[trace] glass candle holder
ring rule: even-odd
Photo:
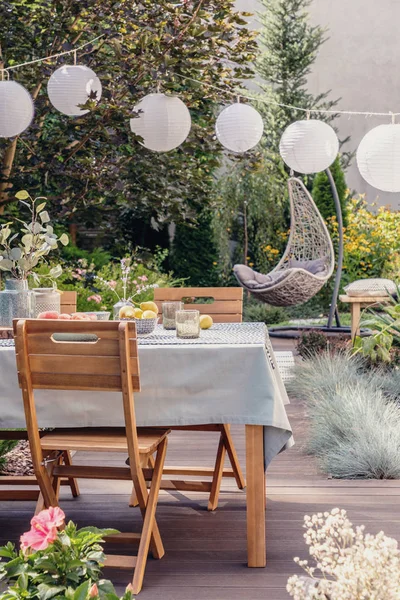
[[[183,311],[183,302],[162,302],[162,320],[164,329],[168,330],[172,330],[176,329],[176,320],[175,316],[177,311]]]
[[[176,330],[178,338],[187,339],[194,339],[199,337],[200,333],[200,315],[199,311],[195,310],[181,310],[176,312]]]

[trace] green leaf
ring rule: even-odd
[[[69,243],[69,238],[67,234],[65,233],[64,233],[60,236],[59,240],[62,245],[67,246]]]
[[[44,211],[40,213],[39,216],[43,224],[46,223],[50,222],[50,218],[48,212],[46,211]]]
[[[89,590],[92,584],[90,579],[80,585],[75,591],[73,598],[73,600],[86,600],[87,596],[88,596]]]
[[[51,586],[44,583],[42,583],[38,585],[39,597],[40,600],[48,600],[54,597],[65,590],[65,586]]]
[[[38,207],[37,205],[36,209],[37,213],[40,213],[45,208],[46,204],[46,202],[41,203]]]
[[[26,190],[22,190],[18,192],[17,192],[15,196],[18,200],[25,200],[29,198],[30,197],[28,192]]]

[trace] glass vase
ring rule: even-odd
[[[134,307],[132,306],[134,306],[132,302],[125,300],[119,300],[113,307],[113,320],[118,320],[120,319],[119,315],[120,309],[126,306]]]
[[[33,290],[35,297],[34,318],[37,318],[38,315],[43,312],[48,312],[48,311],[60,313],[61,309],[60,304],[61,306],[60,293],[56,289],[52,288],[33,288]]]
[[[33,291],[29,290],[28,284],[27,280],[9,279],[5,279],[5,289],[0,292],[0,327],[12,327],[12,321],[16,318],[33,318],[35,307],[35,299]]]

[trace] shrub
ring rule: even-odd
[[[6,558],[9,562],[0,562],[0,580],[9,585],[9,589],[0,593],[0,600],[64,598],[70,600],[88,600],[101,596],[110,600],[117,600],[117,596],[110,581],[100,580],[101,568],[106,560],[101,544],[105,536],[119,532],[112,529],[100,529],[90,527],[79,529],[71,522],[64,526],[65,515],[61,509],[52,507],[34,516],[31,521],[31,530],[23,534],[20,541],[21,551],[16,551],[14,545],[10,543],[0,549],[0,556]],[[128,589],[122,599],[131,600],[132,594]],[[57,529],[64,527],[61,531]]]
[[[295,600],[342,600],[346,599],[361,600],[367,598],[377,600],[398,600],[400,585],[400,553],[397,540],[385,536],[382,531],[375,536],[364,532],[364,526],[354,528],[347,516],[346,511],[335,508],[330,512],[320,513],[304,517],[305,541],[309,549],[309,554],[314,566],[309,565],[308,560],[293,559],[309,576],[293,576],[288,581],[287,590]]]
[[[314,330],[304,331],[301,335],[297,343],[296,348],[299,355],[303,358],[308,358],[325,351],[329,349],[332,353],[344,350],[349,346],[350,342],[349,338],[346,336],[340,336],[338,335],[330,336],[317,329]]]
[[[328,177],[325,171],[321,171],[315,176],[312,189],[312,196],[321,214],[326,221],[333,216],[336,216],[336,209]],[[347,225],[347,205],[346,205],[348,193],[344,173],[340,163],[339,155],[330,168],[337,190],[341,207],[344,225]]]
[[[380,277],[387,273],[395,264],[399,265],[400,243],[400,211],[392,211],[386,207],[381,207],[372,212],[374,205],[368,205],[363,195],[348,200],[348,222],[344,234],[344,269],[342,281],[343,286],[358,279]],[[337,224],[336,217],[331,217],[328,221],[334,241],[337,240]]]
[[[289,392],[306,401],[311,422],[308,450],[317,456],[321,468],[334,477],[343,478],[400,478],[400,459],[398,449],[400,445],[400,407],[397,401],[392,401],[399,398],[399,372],[385,373],[365,369],[365,361],[348,353],[335,354],[325,353],[314,357],[295,367],[294,378],[288,383]]]
[[[244,310],[243,320],[247,322],[263,322],[269,325],[277,324],[287,320],[287,314],[283,308],[279,307],[274,307],[267,304],[256,302],[245,303]]]

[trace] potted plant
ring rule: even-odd
[[[4,224],[0,227],[0,270],[5,276],[5,289],[0,294],[0,326],[11,327],[13,318],[34,316],[34,293],[28,288],[28,276],[32,275],[35,282],[39,284],[40,279],[34,270],[37,266],[50,252],[58,247],[58,242],[66,246],[69,241],[68,236],[64,232],[59,238],[54,232],[46,207],[46,198],[40,197],[33,199],[26,190],[17,192],[16,197],[30,212],[30,218],[29,222],[16,219],[22,226],[19,232],[12,232],[12,222]],[[62,273],[61,265],[53,266],[43,277],[53,281]]]
[[[118,534],[118,530],[89,527],[78,529],[72,521],[65,525],[65,515],[59,507],[52,507],[34,516],[31,521],[31,530],[21,535],[19,552],[11,542],[0,549],[0,557],[6,558],[8,562],[0,561],[0,578],[4,591],[0,591],[0,600],[49,600],[53,598],[64,598],[70,600],[87,600],[97,598],[111,600],[119,600],[111,581],[101,579],[101,568],[106,560],[101,544],[105,535]],[[128,586],[121,600],[132,600],[131,586]]]

